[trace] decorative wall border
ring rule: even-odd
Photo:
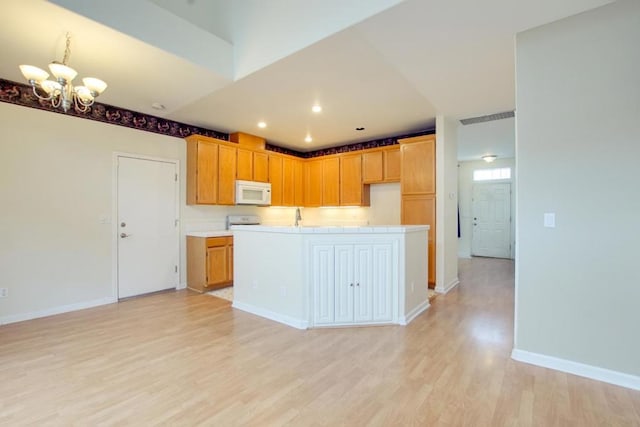
[[[18,105],[101,122],[179,138],[184,138],[193,134],[198,134],[225,140],[229,140],[229,134],[182,123],[130,110],[96,102],[87,113],[78,113],[73,108],[65,113],[60,109],[53,108],[48,102],[39,100],[33,93],[31,86],[3,79],[0,79],[0,101]]]
[[[96,102],[87,113],[80,113],[72,109],[65,113],[61,110],[53,107],[48,102],[39,100],[33,93],[31,86],[24,84],[0,78],[0,101],[17,105],[81,118],[179,138],[184,138],[190,135],[195,134],[206,136],[228,141],[230,134],[218,131],[186,124],[130,110]],[[350,144],[307,152],[302,152],[266,143],[265,149],[270,151],[302,158],[312,158],[322,156],[363,150],[397,144],[399,139],[410,137],[433,134],[435,133],[435,127],[409,134]]]

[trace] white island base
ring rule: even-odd
[[[234,226],[234,296],[233,307],[300,329],[315,327],[391,324],[405,325],[429,307],[427,288],[427,234],[430,226],[356,227],[296,227]]]

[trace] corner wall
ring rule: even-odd
[[[515,349],[513,357],[539,364],[551,360],[551,367],[564,370],[558,361],[587,369],[587,376],[623,384],[614,378],[627,378],[640,389],[640,342],[637,329],[640,324],[640,271],[638,263],[640,196],[637,160],[640,156],[640,2],[621,0],[609,5],[519,34],[516,41],[517,111],[517,225]],[[546,211],[556,213],[556,228],[543,228],[543,215]],[[597,377],[604,368],[606,375]]]
[[[436,120],[436,286],[435,290],[439,292],[447,292],[458,284],[458,249],[457,226],[457,198],[458,185],[457,162],[457,135],[458,121],[452,118],[437,115]]]

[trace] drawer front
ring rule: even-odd
[[[223,236],[219,237],[208,237],[206,241],[207,247],[212,247],[225,246],[229,244],[232,244],[233,240],[232,241],[233,238],[229,236]]]

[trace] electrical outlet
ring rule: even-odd
[[[414,282],[411,282],[411,293],[415,292],[414,291],[415,286],[414,288]]]
[[[4,298],[8,297],[8,288],[0,288],[0,298]]]
[[[252,289],[256,289],[258,288],[258,284],[256,280],[253,280],[252,283]]]
[[[287,288],[285,286],[281,286],[281,294],[283,297],[286,296],[287,292]]]

